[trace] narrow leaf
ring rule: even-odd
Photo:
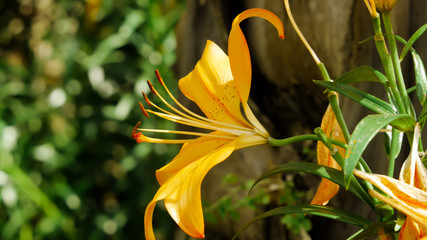
[[[387,85],[387,77],[379,71],[369,66],[360,66],[344,74],[335,81],[338,82],[345,84],[350,84],[360,82],[380,82],[385,85]]]
[[[299,205],[295,206],[289,206],[279,207],[265,212],[253,219],[245,225],[234,235],[232,239],[236,239],[236,238],[241,232],[254,223],[260,220],[270,217],[278,215],[293,214],[308,214],[320,216],[329,218],[343,222],[352,224],[363,228],[371,224],[371,222],[353,213],[337,208],[329,206],[311,205]]]
[[[427,24],[425,24],[417,30],[411,37],[408,41],[401,53],[400,57],[400,61],[402,61],[406,55],[408,51],[412,48],[412,46],[415,42],[427,29]]]
[[[347,189],[350,185],[350,179],[357,164],[365,149],[368,144],[378,132],[381,129],[392,122],[404,118],[413,118],[409,115],[403,114],[398,114],[396,115],[370,115],[361,120],[355,128],[353,133],[348,144],[343,168],[345,184]]]
[[[415,52],[411,52],[412,54],[413,59],[414,63],[414,72],[415,74],[417,95],[421,105],[424,105],[426,99],[427,89],[427,80],[426,73],[423,62],[419,55]]]
[[[363,106],[377,113],[382,114],[391,114],[395,113],[392,106],[388,103],[372,95],[365,92],[359,90],[346,84],[335,82],[323,81],[315,80],[314,83],[341,94],[357,102]]]
[[[360,240],[368,238],[370,239],[375,238],[381,233],[389,233],[394,234],[394,228],[396,223],[397,222],[394,220],[389,221],[376,223],[362,229],[354,234],[348,238],[346,239],[349,240]]]
[[[327,179],[343,187],[344,187],[344,176],[342,171],[329,167],[321,165],[315,163],[301,162],[295,162],[283,164],[270,170],[266,172],[261,176],[257,179],[256,179],[249,192],[252,190],[255,185],[264,179],[277,174],[281,174],[289,172],[304,172],[313,174]],[[367,203],[373,208],[374,206],[372,199],[360,185],[355,178],[353,178],[348,189],[352,193]]]
[[[422,130],[423,129],[427,116],[427,104],[424,104],[423,108],[417,120],[417,123],[418,121],[421,125]]]

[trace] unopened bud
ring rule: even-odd
[[[376,9],[380,12],[389,12],[393,9],[395,4],[396,4],[397,0],[375,0]]]

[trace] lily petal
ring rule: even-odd
[[[213,139],[208,137],[199,137],[196,142],[187,143],[183,145],[180,151],[170,163],[164,166],[156,171],[156,176],[158,181],[161,186],[168,180],[172,177],[178,172],[186,166],[196,161],[210,153],[214,150],[224,145],[228,142],[230,142],[230,140]],[[214,132],[210,134],[218,134]]]
[[[165,200],[165,205],[169,213],[182,230],[192,237],[200,238],[204,238],[204,225],[201,200],[201,186],[203,179],[211,168],[223,161],[234,151],[239,140],[237,137],[236,140],[230,142],[218,148],[213,150],[208,154],[194,161],[183,168],[178,172],[169,178],[161,186],[151,202],[147,206],[144,218],[145,234],[147,240],[155,240],[152,225],[152,219],[154,208],[157,202],[161,200]]]
[[[407,217],[403,226],[399,234],[399,239],[404,240],[417,240],[423,238],[427,238],[427,226],[425,225],[420,225],[414,221],[411,217]]]
[[[222,49],[213,42],[208,40],[201,59],[197,62],[195,69],[190,73],[179,81],[179,87],[183,94],[196,103],[208,118],[218,121],[231,124],[248,126],[247,122],[242,116],[240,108],[240,98],[231,72],[229,59]]]
[[[329,105],[322,119],[321,128],[327,136],[330,136],[334,139],[339,141],[346,142],[343,134],[340,128],[333,111],[330,105]],[[340,186],[327,179],[323,178],[316,193],[310,204],[325,205],[328,203],[330,199],[336,195]],[[317,144],[317,154],[318,164],[328,166],[336,169],[341,170],[341,168],[337,162],[333,158],[330,153],[330,151],[320,140]],[[345,148],[337,147],[340,154],[344,156],[345,152]]]
[[[427,170],[421,160],[418,154],[418,148],[420,136],[421,136],[420,126],[417,122],[414,129],[414,136],[411,151],[408,157],[403,164],[400,173],[399,179],[404,182],[409,184],[424,191],[427,191]]]
[[[274,25],[278,32],[280,38],[284,38],[284,29],[282,23],[278,17],[269,11],[262,9],[250,9],[243,12],[236,17],[233,22],[229,37],[228,46],[228,51],[230,60],[231,70],[237,86],[243,106],[247,104],[251,85],[252,72],[250,55],[247,42],[240,27],[240,22],[250,17],[260,17],[265,19]]]
[[[409,217],[411,217],[418,222],[423,224],[427,223],[427,192],[424,191],[398,180],[384,175],[364,173],[356,169],[354,172],[355,175],[373,184],[390,197],[387,197],[381,194],[374,190],[370,190],[369,194],[385,202],[394,208],[404,213]]]

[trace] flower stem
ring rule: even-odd
[[[391,89],[391,93],[392,101],[396,106],[400,114],[407,113],[402,100],[401,95],[397,86],[395,74],[391,57],[388,51],[381,28],[381,24],[379,16],[380,15],[372,16],[373,27],[375,34],[374,38],[376,47],[378,52],[386,74],[388,81],[389,86]],[[405,91],[406,93],[406,88]]]
[[[398,153],[397,150],[400,146],[401,145],[401,141],[399,141],[399,131],[393,128],[392,131],[392,135],[390,151],[389,163],[388,174],[389,177],[393,177],[394,173],[395,161],[396,158]]]
[[[309,140],[318,140],[317,136],[313,134],[305,134],[307,135],[303,135],[295,136],[283,139],[275,139],[270,137],[268,140],[269,145],[274,146],[283,146],[298,142]]]
[[[401,94],[403,103],[406,108],[407,112],[411,114],[412,116],[416,116],[410,102],[406,89],[402,72],[400,64],[399,55],[397,50],[396,41],[391,22],[390,13],[388,12],[384,12],[386,13],[383,13],[384,26],[386,31],[388,42],[390,49],[390,53],[392,62],[396,76],[398,86],[400,94]]]
[[[317,136],[313,134],[304,134],[306,135],[301,135],[287,138],[283,139],[275,139],[270,137],[268,140],[269,145],[274,146],[278,146],[276,147],[292,144],[298,142],[310,140],[318,141],[319,140]],[[334,145],[347,149],[348,145],[342,142],[332,139],[330,139],[331,143]]]
[[[346,141],[347,142],[348,142],[350,138],[350,134],[348,128],[346,124],[341,110],[339,106],[338,97],[336,93],[334,92],[330,92],[328,96],[329,102],[334,113],[337,121],[340,127],[343,132],[344,137]],[[329,76],[328,72],[326,68],[322,62],[319,62],[317,66],[323,78],[323,80],[328,81],[332,81]]]

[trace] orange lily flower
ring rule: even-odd
[[[420,136],[420,125],[416,123],[414,131],[414,137],[411,152],[407,159],[403,165],[400,174],[400,180],[395,179],[387,176],[376,174],[370,174],[355,170],[354,174],[363,179],[373,184],[390,197],[387,197],[374,190],[369,191],[370,195],[388,204],[399,211],[403,212],[407,217],[399,235],[399,239],[421,239],[427,238],[427,194],[426,190],[427,186],[427,171],[423,165],[418,155],[418,144]]]
[[[256,118],[247,103],[251,84],[251,64],[248,46],[239,24],[243,20],[250,17],[261,17],[272,23],[278,31],[280,37],[283,38],[283,26],[279,18],[272,13],[262,9],[252,9],[243,12],[234,19],[229,38],[229,58],[214,42],[208,41],[201,59],[196,65],[194,70],[179,81],[179,88],[187,97],[196,103],[206,116],[201,116],[192,112],[180,104],[171,94],[156,70],[156,76],[170,97],[182,110],[177,109],[168,103],[154,88],[150,82],[148,82],[153,94],[158,96],[172,111],[168,111],[157,106],[144,95],[147,104],[157,109],[157,111],[145,109],[140,102],[141,109],[146,117],[150,113],[171,121],[209,131],[208,133],[151,129],[139,129],[137,124],[132,134],[137,142],[166,143],[184,143],[178,155],[171,162],[156,172],[156,176],[160,187],[152,200],[148,205],[145,212],[144,223],[146,239],[155,239],[152,224],[153,211],[157,202],[163,200],[170,215],[183,231],[193,237],[204,238],[204,224],[201,200],[201,185],[204,177],[211,168],[223,161],[235,150],[243,148],[267,143],[269,135]],[[172,133],[197,136],[193,139],[161,139],[145,136],[142,132],[153,132]]]
[[[332,137],[330,138],[346,143],[345,139],[341,129],[337,121],[334,112],[329,104],[328,107],[322,119],[321,128],[326,135]],[[323,178],[314,197],[310,204],[322,205],[326,205],[330,199],[336,195],[340,186],[327,179]],[[318,141],[317,146],[317,154],[318,164],[331,167],[336,169],[341,170],[341,168],[337,162],[333,158],[330,153],[330,151],[322,142]],[[345,155],[345,148],[337,147],[338,152],[343,156]]]
[[[417,123],[415,127],[414,134],[414,138],[411,151],[408,157],[403,164],[400,173],[399,180],[424,191],[427,192],[427,170],[423,164],[418,154],[418,146],[420,135],[420,125]],[[399,237],[401,239],[419,239],[423,237],[427,237],[427,221],[420,225],[415,221],[408,215],[406,220],[402,227]]]
[[[389,12],[393,9],[395,4],[396,4],[397,0],[375,0],[375,4],[377,9],[381,12]]]

